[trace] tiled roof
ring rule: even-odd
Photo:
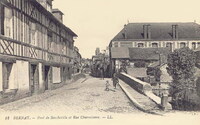
[[[50,12],[45,9],[38,1],[34,0],[29,0],[35,4],[34,6],[35,6],[41,9],[40,11],[46,15],[49,16],[47,17],[53,20],[57,22],[55,23],[57,23],[72,35],[75,37],[77,37],[79,36],[75,33],[68,27],[62,23],[60,23],[60,21]]]
[[[186,23],[180,23],[176,22],[178,23],[130,23],[125,26],[113,39],[112,41],[122,40],[131,40],[129,39],[138,40],[144,40],[143,30],[143,26],[146,25],[150,25],[151,39],[152,40],[170,40],[173,38],[172,35],[172,25],[178,25],[178,39],[183,39],[198,40],[196,39],[200,40],[200,25],[196,23],[192,22]],[[123,33],[125,33],[126,31],[126,39],[124,38]]]
[[[168,55],[170,52],[171,51],[167,48],[129,48],[129,53],[131,61],[132,60],[160,60],[158,59]]]
[[[130,58],[129,51],[130,50],[126,47],[118,47],[116,48],[112,47],[111,50],[111,58],[118,58],[125,59]]]
[[[127,68],[127,70],[128,74],[134,77],[138,78],[142,78],[147,77],[146,69],[147,70],[146,68]]]
[[[166,60],[162,58],[166,57],[170,53],[170,49],[165,47],[166,48],[132,48],[122,47],[118,47],[116,48],[111,48],[111,58],[125,59],[136,60],[142,60],[146,61],[153,60],[159,60],[160,57],[162,60]]]

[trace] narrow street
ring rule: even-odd
[[[71,83],[61,88],[51,91],[46,91],[45,93],[38,95],[34,95],[34,96],[23,99],[7,104],[0,106],[1,113],[2,112],[9,113],[64,113],[68,114],[75,113],[117,113],[127,114],[132,113],[136,114],[139,113],[143,113],[134,107],[133,105],[126,96],[119,86],[115,89],[113,88],[111,79],[106,79],[102,80],[99,78],[94,78],[90,76],[86,76],[88,77],[80,79],[79,80],[73,83]],[[107,80],[108,80],[110,85],[109,88],[112,90],[108,91],[105,91],[105,85]]]

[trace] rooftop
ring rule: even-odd
[[[155,61],[165,57],[170,53],[170,49],[165,47],[161,48],[132,48],[122,47],[118,47],[116,48],[111,48],[111,58],[118,58],[122,59],[124,58],[132,60],[136,60],[151,61]]]
[[[56,9],[52,9],[52,13],[56,13],[57,12],[61,14],[61,15],[65,15],[61,12],[63,11],[58,10],[60,9],[54,8]]]
[[[178,39],[191,39],[196,40],[196,39],[200,40],[200,25],[196,23],[192,22],[183,23],[177,22],[172,22],[170,23],[129,23],[126,25],[124,27],[112,40],[112,41],[116,41],[123,40],[121,41],[132,40],[144,40],[143,31],[143,26],[146,25],[150,25],[151,39],[152,40],[169,40],[173,39],[172,32],[172,25],[177,25],[178,27]],[[124,37],[123,33],[126,33],[126,40]]]

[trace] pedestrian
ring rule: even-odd
[[[119,81],[118,77],[116,73],[114,73],[113,76],[113,86],[116,90],[117,83],[118,85]]]
[[[110,86],[109,81],[106,81],[106,86],[105,91],[109,91],[110,90],[109,87]]]
[[[100,75],[101,79],[105,80],[104,79],[104,67],[102,63],[100,66],[100,73],[101,77]]]

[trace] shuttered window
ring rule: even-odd
[[[12,29],[12,25],[13,23],[12,22],[13,18],[12,13],[12,9],[5,7],[4,8],[4,32],[6,37],[8,37],[12,38],[13,34]]]
[[[13,33],[12,28],[13,22],[12,9],[11,9],[0,4],[0,16],[1,14],[0,19],[0,33],[1,35],[5,35],[7,37],[13,38],[11,37],[13,37]]]
[[[0,34],[3,35],[4,35],[4,8],[2,4],[0,2]]]
[[[36,45],[36,24],[34,22],[30,22],[30,44],[32,45]]]

